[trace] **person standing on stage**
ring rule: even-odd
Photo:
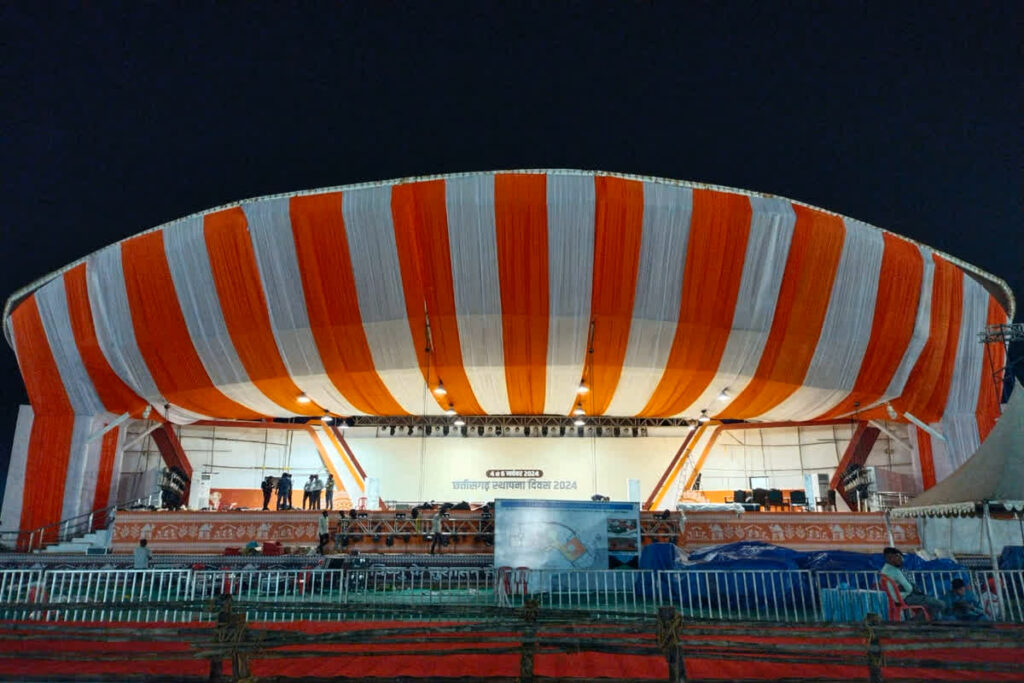
[[[324,510],[321,516],[318,520],[318,531],[319,539],[318,552],[321,556],[325,554],[325,549],[329,541],[329,526],[328,511]]]
[[[274,486],[272,481],[272,477],[268,475],[264,479],[261,484],[261,488],[263,496],[263,501],[262,510],[265,511],[269,510],[269,502]]]
[[[333,509],[333,496],[335,483],[332,474],[328,474],[325,489],[325,505],[326,509]]]
[[[302,505],[302,510],[312,509],[309,507],[311,500],[311,494],[314,476],[312,473],[304,484],[304,489]]]
[[[310,509],[314,509],[319,510],[321,507],[321,492],[323,488],[323,482],[320,480],[318,475],[314,475],[311,487],[310,503],[311,503]]]
[[[291,495],[292,481],[289,472],[284,472],[279,480],[277,485],[278,497],[276,506],[278,510],[291,510]]]

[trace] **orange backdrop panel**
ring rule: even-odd
[[[591,390],[581,398],[588,414],[602,414],[608,407],[616,390],[629,340],[641,246],[644,199],[642,182],[606,177],[595,177],[596,208],[591,320],[593,324],[592,353],[588,354],[589,366],[585,372]]]
[[[754,377],[720,416],[731,418],[748,418],[755,417],[777,406],[801,386],[816,349],[827,310],[845,238],[845,228],[840,217],[798,205],[793,205],[796,216],[793,238],[770,332]]]
[[[544,413],[549,317],[549,301],[546,183],[546,176],[538,174],[500,174],[495,177],[495,219],[502,312],[505,371],[510,410],[514,414]]]
[[[413,337],[419,348],[427,349],[425,306],[429,321],[433,353],[429,356],[421,356],[421,366],[432,390],[440,378],[447,391],[446,397],[435,398],[441,407],[447,408],[450,400],[461,414],[483,414],[470,384],[463,363],[456,313],[447,221],[445,182],[438,180],[413,183],[394,187],[392,193],[394,227],[405,296]]]
[[[680,304],[679,321],[664,373],[653,395],[641,414],[645,416],[675,415],[686,409],[700,396],[714,377],[730,334],[744,263],[752,211],[747,197],[730,193],[696,189],[693,193],[693,205]]]
[[[407,414],[390,393],[377,373],[363,326],[342,211],[343,198],[340,192],[292,198],[290,204],[292,227],[311,327],[326,371],[334,384],[357,409],[368,414],[384,415]]]
[[[192,343],[179,303],[164,250],[162,230],[127,239],[121,246],[125,282],[134,330],[139,349],[161,394],[171,402],[185,409],[209,416],[252,419],[261,415],[231,400],[214,387]]]

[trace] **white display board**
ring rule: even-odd
[[[495,532],[494,561],[496,567],[524,567],[549,570],[588,570],[624,568],[635,568],[638,564],[640,545],[639,502],[606,502],[551,500],[516,500],[500,499],[495,501]]]

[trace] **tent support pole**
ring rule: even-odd
[[[889,510],[886,510],[884,514],[884,520],[886,528],[888,540],[888,546],[895,546],[891,524]]]
[[[988,539],[995,583],[996,594],[1001,612],[1005,606],[1003,599],[1003,594],[1001,578],[998,563],[994,548],[990,510],[990,503],[986,501],[984,509],[984,517],[983,519]]]

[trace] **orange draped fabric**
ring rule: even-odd
[[[1006,351],[1005,344],[985,344],[985,355],[981,372],[979,396],[977,407],[977,417],[980,441],[984,441],[994,426],[1000,414],[999,403],[1002,391]],[[986,325],[1006,324],[1007,316],[995,299],[990,296],[989,300]]]
[[[891,234],[883,233],[884,247],[872,327],[863,362],[851,393],[834,408],[815,419],[827,419],[850,413],[874,403],[883,397],[910,343],[915,325],[915,316],[920,298],[924,264],[919,247]]]
[[[641,415],[646,416],[674,415],[683,411],[700,396],[714,377],[730,334],[743,269],[752,213],[749,199],[742,195],[697,189],[693,193],[693,205],[677,327],[662,379]]]
[[[192,343],[179,303],[164,250],[162,230],[127,239],[121,246],[126,290],[138,347],[161,394],[169,401],[187,410],[210,416],[251,419],[262,416],[228,398],[213,385]]]
[[[541,174],[500,174],[495,177],[495,220],[502,312],[505,371],[510,411],[514,414],[539,414],[544,412],[549,318],[549,302],[546,176]]]
[[[20,520],[20,530],[29,530],[60,521],[74,424],[72,407],[53,357],[34,296],[30,296],[11,313],[11,320],[19,363],[33,411],[24,482],[8,482],[13,486],[22,485],[22,508]]]
[[[448,231],[445,186],[444,180],[435,180],[395,186],[392,191],[392,205],[395,236],[410,327],[425,378],[432,391],[441,380],[447,392],[441,399],[432,393],[440,406],[445,409],[452,402],[461,414],[483,414],[482,409],[475,396],[464,368],[456,313]],[[430,356],[419,351],[430,346],[425,333],[428,315],[433,350]]]
[[[793,204],[796,220],[791,247],[779,293],[771,329],[754,377],[747,386],[728,406],[720,416],[731,418],[753,418],[777,406],[800,387],[815,352],[829,304],[832,288],[844,244],[845,228],[839,217],[802,206]]]
[[[343,196],[338,192],[318,195],[295,197],[290,200],[291,222],[310,324],[327,374],[352,405],[364,413],[382,415],[403,415],[408,414],[394,398],[377,373],[364,330],[342,210]]]
[[[927,490],[936,484],[936,476],[932,446],[931,435],[918,427],[915,426],[918,455],[919,456],[922,478],[923,489]]]
[[[205,215],[204,220],[204,236],[212,273],[225,323],[235,349],[251,382],[270,399],[288,411],[308,415],[321,414],[315,406],[299,404],[296,399],[302,393],[291,378],[280,355],[273,333],[256,260],[248,230],[246,216],[241,208],[237,207]]]
[[[128,412],[135,417],[140,417],[147,405],[146,401],[133,392],[131,388],[114,372],[101,349],[96,335],[90,301],[88,295],[86,270],[87,266],[83,263],[63,274],[69,317],[77,348],[85,368],[104,407],[111,412],[120,413]]]
[[[354,464],[348,457],[348,453],[330,426],[320,422],[316,423],[324,427],[324,431],[335,450],[339,458],[344,464],[350,475],[357,485],[360,493],[365,492],[365,483]],[[344,488],[343,481],[329,459],[326,459],[325,465],[333,476],[337,486]]]
[[[92,506],[94,510],[108,506],[109,499],[119,436],[120,427],[115,427],[106,433],[102,438],[98,471],[94,498]]]
[[[931,319],[929,337],[916,364],[910,374],[901,397],[892,401],[900,413],[908,412],[928,424],[939,421],[943,415],[952,380],[958,344],[963,300],[963,273],[958,267],[937,255],[933,255],[935,266],[931,304]]]
[[[641,249],[644,200],[642,182],[600,176],[595,178],[595,235],[591,315],[593,328],[588,367],[584,371],[590,390],[582,399],[588,414],[599,415],[606,411],[615,393],[628,345]]]

